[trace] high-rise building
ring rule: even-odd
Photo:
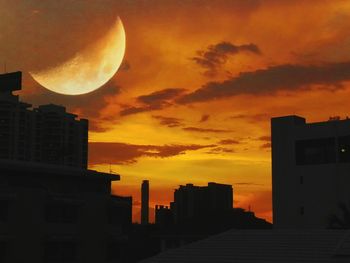
[[[12,92],[21,89],[21,72],[14,72],[0,75],[0,159],[6,159],[37,162],[61,165],[84,168],[87,168],[88,144],[88,120],[84,119],[78,120],[74,114],[67,113],[64,107],[51,104],[39,106],[38,108],[31,109],[32,105],[20,101],[17,95],[13,95]]]
[[[141,224],[143,225],[147,225],[149,222],[149,182],[148,180],[144,180],[142,183],[141,190]]]
[[[286,116],[271,119],[272,153],[273,220],[275,228],[325,228],[329,226],[331,215],[341,215],[339,207],[340,202],[349,205],[350,199],[350,123],[349,119],[342,120],[335,118],[325,122],[307,123],[304,118],[296,116]]]
[[[195,186],[192,184],[188,184],[185,186],[181,185],[174,193],[174,202],[172,205],[174,211],[174,215],[175,223],[178,223],[184,220],[203,215],[212,214],[216,212],[232,210],[233,206],[233,190],[232,185],[219,184],[217,183],[211,182],[206,186]]]

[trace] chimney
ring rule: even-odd
[[[147,225],[149,222],[149,181],[147,180],[143,180],[141,188],[141,224],[143,225]]]

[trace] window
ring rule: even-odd
[[[338,150],[339,162],[350,162],[350,136],[343,136],[338,138]]]
[[[296,161],[296,165],[308,165],[323,164],[332,163],[336,162],[335,142],[335,138],[319,138],[321,139],[302,140],[296,141],[295,145]]]
[[[303,176],[300,176],[300,184],[303,184],[304,183]]]
[[[45,262],[66,262],[75,261],[77,257],[77,250],[76,243],[72,241],[47,241],[44,248],[45,250],[44,252]]]
[[[77,221],[78,215],[78,205],[76,204],[71,204],[67,202],[53,201],[54,202],[47,203],[45,209],[45,213],[46,221],[50,223],[74,223]]]
[[[300,215],[304,215],[305,210],[304,212],[304,206],[301,206],[300,209]]]

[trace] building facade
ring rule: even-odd
[[[37,162],[76,167],[87,168],[88,144],[88,120],[84,119],[77,119],[77,115],[67,113],[64,107],[51,104],[32,109],[32,105],[20,101],[18,96],[11,93],[21,89],[21,72],[16,72],[0,75],[0,159],[6,159]]]
[[[344,203],[349,205],[350,199],[350,120],[333,119],[325,122],[307,123],[304,118],[296,116],[287,116],[285,117],[272,118],[271,123],[272,163],[273,217],[274,228],[325,228],[329,226],[329,220],[332,215],[340,215],[339,203]]]
[[[179,223],[185,220],[195,217],[199,216],[213,213],[221,211],[230,210],[233,208],[233,190],[232,185],[218,184],[213,182],[209,182],[207,186],[194,186],[193,184],[181,185],[174,193],[174,202],[172,205],[175,223]]]
[[[162,205],[156,205],[155,210],[155,224],[159,226],[161,228],[172,227],[174,223],[173,210],[172,212],[171,207]]]
[[[106,174],[90,170],[26,162],[6,160],[0,160],[0,262],[46,262],[82,262],[86,263],[105,262],[119,262],[126,241],[126,233],[131,224],[132,201],[130,197],[111,196],[111,182],[119,179],[119,175]]]

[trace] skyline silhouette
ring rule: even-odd
[[[111,169],[123,175],[123,181],[112,183],[113,193],[133,197],[134,220],[139,218],[141,198],[139,186],[145,177],[153,183],[149,202],[151,208],[158,204],[168,204],[172,199],[173,190],[185,183],[203,185],[211,181],[235,186],[235,206],[248,210],[250,206],[257,216],[272,221],[270,118],[291,115],[303,116],[311,123],[328,120],[330,116],[339,116],[343,119],[348,113],[350,55],[348,42],[349,4],[342,0],[288,1],[260,0],[242,1],[238,0],[196,1],[189,0],[149,1],[140,0],[52,1],[30,0],[0,3],[0,15],[4,21],[0,26],[0,65],[7,72],[19,70],[23,72],[23,89],[15,92],[25,101],[36,107],[49,103],[66,106],[66,111],[90,120],[89,168],[104,172]],[[107,80],[96,73],[97,68],[104,74],[114,68],[107,63],[105,68],[100,68],[105,54],[115,62],[114,56],[122,53],[122,47],[118,47],[115,23],[118,16],[124,25],[126,49],[123,60],[116,74],[104,85],[91,93],[75,96],[61,95],[48,90],[49,86],[32,78],[33,73],[62,69],[71,83],[81,79],[75,68],[92,69],[85,81]],[[49,74],[49,78],[62,85],[62,78],[55,79]]]

